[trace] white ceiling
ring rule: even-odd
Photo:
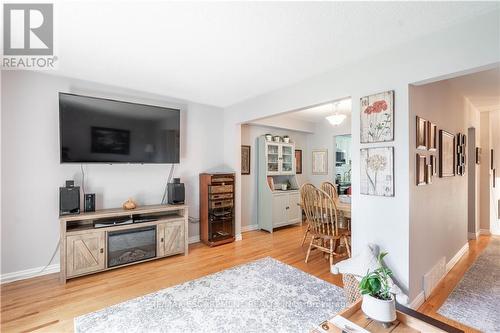
[[[305,121],[314,122],[318,122],[325,121],[325,118],[335,113],[343,114],[347,115],[351,113],[352,109],[351,98],[346,99],[313,107],[305,109],[298,111],[287,113],[286,115],[293,118]]]
[[[448,80],[451,85],[465,97],[480,111],[484,112],[500,110],[500,68],[496,68],[462,76]]]
[[[368,56],[403,42],[492,10],[499,10],[500,3],[496,2],[237,2],[180,2],[134,1],[124,2],[98,1],[86,2],[58,1],[55,5],[55,44],[59,62],[58,75],[66,76],[219,106],[226,106],[290,84]]]

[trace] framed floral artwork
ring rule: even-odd
[[[394,140],[394,91],[387,91],[385,92],[363,97],[360,100],[360,109],[361,143],[381,142],[392,141]]]
[[[361,158],[361,175],[360,182],[361,194],[380,196],[394,196],[394,147],[377,147],[375,148],[366,148],[360,150]]]

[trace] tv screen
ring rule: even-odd
[[[63,93],[59,93],[60,129],[60,157],[61,163],[179,163],[180,110],[154,106]]]

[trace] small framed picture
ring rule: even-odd
[[[481,162],[481,149],[480,147],[476,147],[475,154],[475,160],[476,164],[480,164]]]
[[[419,186],[427,184],[426,179],[426,172],[427,168],[426,161],[426,156],[418,154],[416,154],[416,185]]]
[[[490,151],[490,169],[493,170],[494,168],[494,151],[492,148]]]
[[[431,155],[430,158],[430,162],[432,173],[433,176],[437,175],[437,160],[435,156],[433,155]]]
[[[433,174],[432,166],[433,165],[430,164],[426,165],[426,172],[425,174],[426,184],[432,184],[432,180]]]
[[[435,151],[437,150],[438,142],[437,144],[438,136],[437,129],[437,125],[434,124],[429,121],[427,122],[428,126],[428,130],[427,128],[428,136],[428,150],[431,151]]]
[[[319,175],[327,175],[328,173],[328,150],[326,149],[322,149],[320,150],[313,150],[312,153],[312,174]]]
[[[295,149],[295,156],[296,170],[296,174],[302,174],[302,150]]]
[[[241,174],[244,175],[248,175],[250,174],[251,160],[251,146],[247,145],[242,145],[241,148]]]
[[[428,146],[428,131],[427,120],[424,119],[417,116],[416,119],[416,148],[422,150],[427,150]]]

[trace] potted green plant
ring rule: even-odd
[[[391,283],[390,276],[392,275],[392,271],[383,264],[382,260],[387,254],[387,252],[383,252],[378,255],[377,259],[379,266],[378,268],[372,271],[368,271],[366,275],[362,278],[359,285],[360,291],[363,296],[362,305],[361,307],[366,316],[374,320],[384,323],[392,323],[396,318],[395,300],[394,295],[390,293],[391,287]]]

